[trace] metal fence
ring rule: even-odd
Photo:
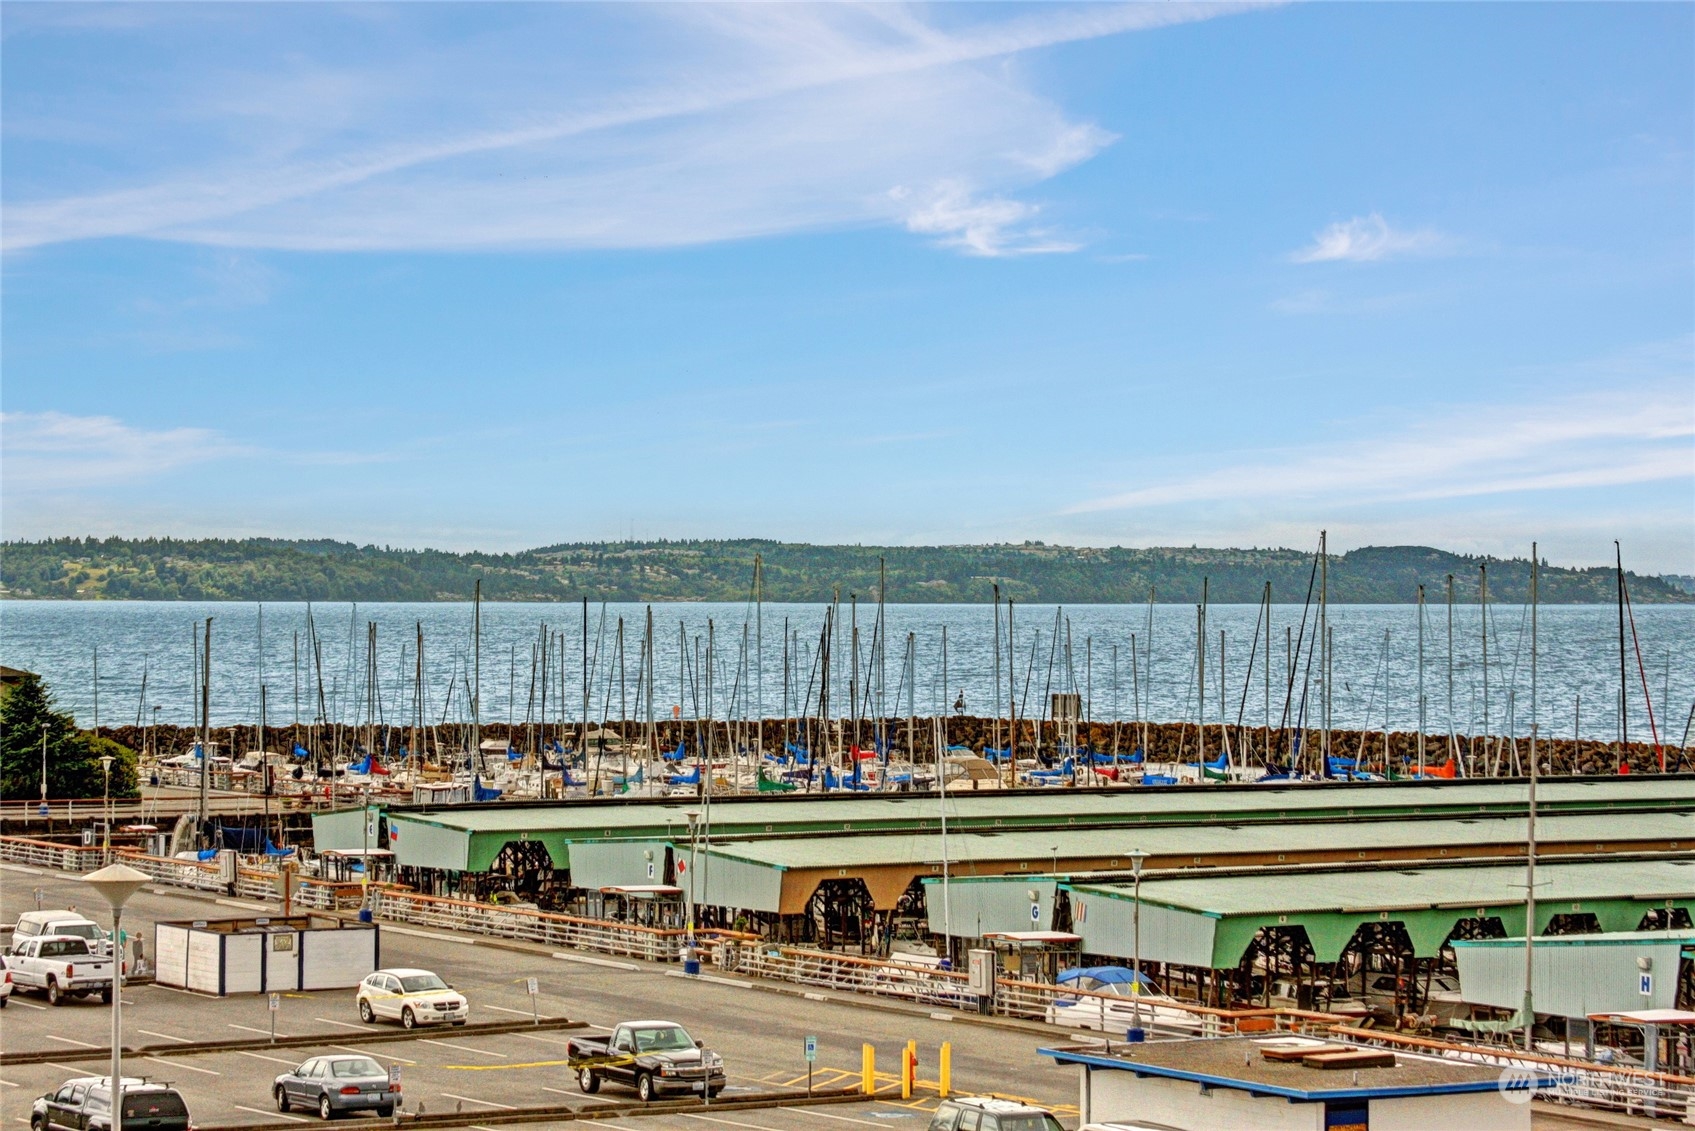
[[[673,961],[679,956],[684,932],[680,930],[653,928],[538,911],[530,908],[504,907],[374,887],[372,905],[375,916],[388,921],[462,931],[657,961]]]
[[[1680,1118],[1695,1110],[1695,1077],[1617,1065],[1605,1065],[1514,1050],[1506,1047],[1460,1044],[1413,1036],[1340,1026],[1334,1032],[1357,1043],[1524,1072],[1552,1081],[1536,1089],[1538,1099],[1659,1118]]]
[[[1219,1037],[1269,1032],[1290,1033],[1323,1033],[1350,1019],[1340,1015],[1308,1010],[1276,1008],[1223,1009],[1164,997],[1143,999],[1138,1010],[1135,999],[1115,994],[1009,979],[998,979],[993,1009],[998,1014],[1120,1036],[1137,1023],[1152,1036],[1187,1037]]]
[[[55,870],[83,872],[96,870],[105,863],[104,850],[98,846],[87,846],[17,837],[0,837],[0,860]]]
[[[710,940],[716,963],[720,968],[785,982],[900,999],[934,1006],[975,1010],[978,1001],[968,988],[966,976],[957,972],[731,938],[721,937]]]

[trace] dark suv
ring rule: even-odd
[[[1064,1131],[1054,1115],[1045,1109],[1002,1099],[983,1097],[961,1097],[943,1101],[933,1116],[927,1131]]]
[[[110,1077],[87,1077],[67,1081],[57,1091],[34,1100],[29,1121],[32,1131],[111,1131]],[[122,1080],[122,1131],[190,1131],[191,1125],[187,1108],[180,1094],[170,1086],[127,1077]]]

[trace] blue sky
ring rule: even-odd
[[[1618,537],[1635,568],[1695,573],[1695,14],[1691,4],[1156,6],[41,5],[8,3],[3,18],[4,437],[0,529],[9,538],[83,533],[326,536],[400,545],[508,549],[575,539],[756,535],[808,541],[1282,545],[1422,543],[1601,563]]]

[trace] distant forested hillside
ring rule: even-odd
[[[738,601],[750,597],[755,555],[763,560],[764,596],[771,601],[813,602],[854,593],[869,599],[877,594],[880,560],[886,564],[889,601],[916,603],[986,602],[994,584],[1020,602],[1115,603],[1144,601],[1152,590],[1160,601],[1195,601],[1206,578],[1213,602],[1256,602],[1268,580],[1278,602],[1302,602],[1313,574],[1314,554],[1298,550],[1076,548],[1030,543],[1015,545],[912,547],[819,546],[762,540],[682,541],[565,544],[508,554],[405,550],[320,540],[195,540],[111,538],[0,543],[0,581],[7,597],[81,599],[401,601],[466,600],[479,577],[490,600]],[[1491,598],[1521,602],[1527,594],[1529,561],[1476,558],[1423,547],[1370,547],[1330,557],[1330,598],[1337,603],[1410,603],[1423,583],[1430,601],[1442,600],[1450,573],[1460,600],[1476,600],[1481,565],[1487,565]],[[1616,575],[1605,566],[1581,570],[1543,568],[1541,595],[1549,603],[1607,603],[1616,599]],[[1632,599],[1643,603],[1692,602],[1693,596],[1656,577],[1628,575]]]

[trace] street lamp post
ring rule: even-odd
[[[104,775],[103,796],[103,858],[110,855],[111,845],[110,837],[112,818],[110,795],[110,776],[112,765],[115,760],[111,754],[100,755]]]
[[[1130,853],[1133,877],[1133,982],[1132,986],[1134,1026],[1128,1038],[1133,1041],[1140,1041],[1143,1036],[1141,995],[1142,991],[1142,980],[1140,960],[1140,890],[1143,866],[1148,855],[1138,849]]]
[[[49,811],[48,800],[47,766],[48,725],[45,721],[41,726],[42,739],[41,752],[40,807],[40,815],[46,817]]]
[[[121,1019],[123,969],[123,956],[121,936],[121,911],[128,899],[152,879],[147,874],[123,864],[112,864],[81,878],[108,900],[112,910],[112,934],[111,1055],[109,1088],[111,1103],[111,1118],[110,1131],[122,1131],[122,1064]]]
[[[690,809],[685,814],[688,823],[690,851],[688,865],[686,924],[683,959],[685,973],[699,973],[695,934],[695,878],[697,859],[696,848],[698,827],[700,816],[699,811]]]

